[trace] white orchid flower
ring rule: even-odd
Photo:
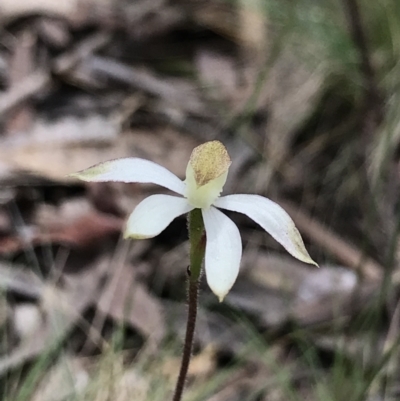
[[[164,167],[150,161],[138,158],[127,158],[108,161],[71,175],[85,181],[96,182],[114,181],[132,183],[151,183],[160,185],[182,196],[180,197],[162,194],[149,196],[137,205],[127,222],[124,237],[137,239],[152,238],[159,234],[177,217],[187,213],[196,208],[201,209],[206,235],[205,268],[207,282],[214,294],[222,301],[233,285],[238,275],[242,253],[242,243],[238,228],[220,209],[224,209],[245,214],[256,222],[292,255],[305,263],[316,264],[309,255],[294,223],[287,213],[276,203],[262,196],[242,194],[230,195],[219,197],[226,181],[231,160],[224,145],[218,141],[211,141],[196,147],[192,153],[186,171],[186,178],[184,182]]]

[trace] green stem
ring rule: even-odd
[[[189,213],[188,226],[190,245],[190,264],[188,278],[188,315],[184,345],[180,370],[174,394],[173,401],[180,401],[182,396],[192,353],[193,342],[197,313],[199,280],[201,273],[201,267],[205,252],[205,236],[204,225],[200,208],[196,209]]]
[[[190,246],[190,281],[196,281],[200,278],[202,263],[204,258],[206,238],[205,237],[204,224],[201,211],[200,209],[195,209],[189,213],[188,220],[188,227]]]

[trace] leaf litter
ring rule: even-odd
[[[140,200],[153,192],[152,186],[109,184],[84,185],[66,177],[70,173],[105,160],[122,157],[144,157],[164,166],[182,178],[192,149],[204,140],[219,139],[227,146],[233,161],[227,191],[256,192],[283,200],[322,269],[315,271],[281,255],[280,249],[244,217],[234,216],[243,233],[244,251],[241,276],[224,305],[218,305],[204,285],[201,290],[201,307],[188,393],[215,401],[241,399],[285,400],[296,395],[302,399],[317,399],[314,385],[316,378],[302,351],[305,343],[310,343],[321,367],[318,378],[330,379],[335,353],[342,352],[350,366],[357,366],[365,339],[371,331],[388,350],[395,342],[398,305],[392,298],[393,322],[387,309],[390,325],[382,321],[373,330],[357,323],[357,317],[371,313],[381,285],[385,262],[379,250],[382,243],[389,242],[390,234],[386,226],[373,235],[365,232],[367,220],[359,210],[367,210],[366,197],[341,189],[351,183],[331,169],[337,156],[354,150],[354,137],[342,133],[356,130],[358,107],[356,95],[350,103],[334,85],[327,64],[302,57],[297,37],[285,36],[273,11],[256,1],[248,8],[246,2],[233,3],[214,0],[186,2],[162,0],[155,2],[70,1],[66,2],[3,0],[0,5],[0,263],[1,312],[0,327],[0,376],[12,382],[7,398],[23,391],[27,368],[46,360],[26,400],[64,400],[74,395],[77,399],[164,400],[176,373],[177,345],[182,337],[185,323],[186,228],[184,219],[178,219],[158,238],[133,244],[120,242],[126,216]],[[355,158],[344,163],[363,185],[369,180]],[[374,343],[368,344],[366,363],[374,367]],[[378,210],[396,210],[392,198],[385,198]],[[307,40],[302,47],[305,55],[313,52],[313,40]],[[388,220],[380,212],[370,218]],[[395,377],[396,366],[392,364],[391,378]]]

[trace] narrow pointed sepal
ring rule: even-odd
[[[293,256],[301,261],[318,266],[317,263],[312,260],[305,247],[302,238],[293,221],[284,209],[276,203],[262,196],[256,195],[236,194],[238,195],[230,195],[217,199],[214,205],[220,208],[245,214],[257,223],[266,231],[278,242]]]
[[[130,183],[151,183],[159,185],[169,189],[183,196],[185,188],[185,183],[175,175],[165,168],[155,163],[148,160],[137,158],[124,158],[122,159],[117,159],[100,163],[82,171],[68,175],[73,177],[90,182],[106,182],[110,181]]]

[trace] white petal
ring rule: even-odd
[[[237,195],[230,195],[217,199],[214,203],[215,206],[225,209],[242,213],[248,216],[261,226],[265,230],[293,256],[298,259],[306,263],[316,264],[311,258],[305,248],[302,238],[293,221],[283,208],[274,202],[264,197],[256,195],[251,195],[239,194]]]
[[[211,289],[218,297],[221,302],[233,285],[238,275],[242,251],[242,245],[239,230],[232,220],[222,213],[213,207],[202,211],[206,233],[205,271],[208,283]]]
[[[124,235],[125,239],[129,237],[138,239],[151,238],[159,234],[177,217],[192,210],[193,206],[189,205],[186,199],[168,195],[152,195],[140,202],[129,217]]]
[[[123,158],[109,161],[95,165],[85,170],[69,175],[85,181],[98,182],[114,181],[132,183],[151,183],[159,185],[169,189],[179,194],[183,195],[185,188],[184,182],[164,167],[148,160],[137,158]]]

